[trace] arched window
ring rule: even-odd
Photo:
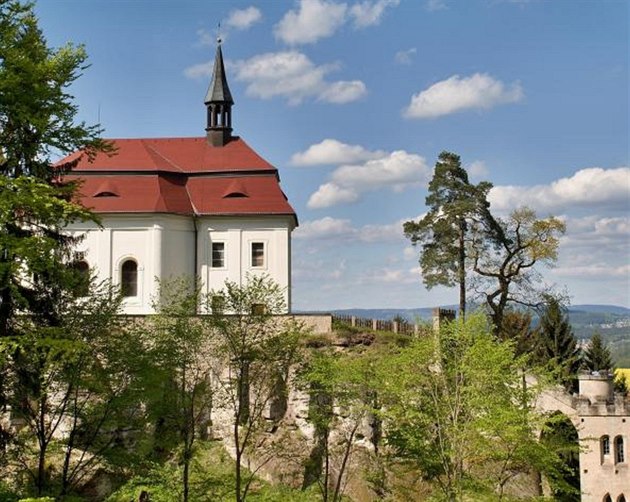
[[[601,463],[602,463],[609,457],[610,453],[610,437],[607,435],[605,435],[600,438],[600,443]]]
[[[608,494],[606,494],[602,500],[602,502],[612,502],[612,499],[610,495]]]
[[[133,297],[137,296],[138,288],[138,266],[135,260],[127,259],[129,260],[124,261],[121,267],[121,279],[120,284],[123,297]]]
[[[88,296],[89,292],[90,280],[90,272],[89,265],[85,260],[81,260],[73,263],[71,267],[76,273],[75,278],[76,282],[76,286],[75,291],[78,296],[83,297]]]
[[[615,453],[615,463],[621,463],[625,462],[624,446],[623,437],[621,436],[617,436],[614,441]]]
[[[617,502],[626,502],[626,498],[625,498],[624,494],[622,494],[617,498]]]

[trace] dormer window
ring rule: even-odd
[[[100,184],[93,194],[93,197],[97,198],[106,197],[119,197],[119,191],[117,187],[110,180],[106,180]]]
[[[222,198],[245,198],[249,197],[248,192],[241,180],[236,179],[230,183],[226,189],[223,193]]]
[[[248,195],[242,192],[232,192],[223,196],[223,198],[246,198],[249,196]]]

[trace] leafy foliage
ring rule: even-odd
[[[526,360],[515,356],[512,343],[497,341],[483,316],[476,315],[467,320],[450,323],[434,337],[418,339],[392,357],[383,359],[380,366],[379,391],[383,404],[382,413],[387,441],[393,460],[414,467],[449,500],[461,500],[468,496],[501,492],[510,479],[531,469],[553,472],[561,468],[561,459],[535,439],[535,432],[545,420],[531,405],[541,388],[537,385],[526,384],[522,370],[526,365]]]
[[[208,319],[212,326],[213,334],[213,352],[216,362],[213,379],[217,386],[215,397],[232,414],[233,424],[231,437],[235,450],[235,501],[240,502],[246,498],[256,473],[274,456],[273,448],[266,454],[258,445],[258,438],[268,424],[267,419],[277,420],[284,416],[292,366],[300,359],[300,337],[304,328],[289,319],[281,320],[276,316],[285,313],[284,290],[266,275],[248,275],[243,285],[226,280],[223,290],[209,292],[205,306],[212,314]],[[248,475],[243,469],[242,464],[245,457],[254,454],[259,456],[258,466]]]
[[[44,181],[51,181],[68,170],[72,164],[59,165],[52,168],[52,157],[81,150],[90,158],[98,151],[111,151],[111,146],[100,138],[100,126],[89,126],[84,123],[74,123],[78,109],[67,89],[87,67],[86,63],[87,55],[83,47],[69,44],[56,50],[49,48],[37,22],[32,3],[10,0],[0,3],[0,146],[0,174],[10,177],[31,176]],[[72,162],[78,162],[78,155]]]
[[[496,331],[501,329],[505,312],[508,307],[515,305],[539,306],[542,295],[549,292],[549,287],[545,285],[535,267],[537,265],[553,265],[556,260],[560,236],[565,232],[565,224],[559,219],[552,216],[540,220],[533,209],[522,207],[512,212],[507,219],[496,219],[501,231],[495,234],[496,240],[488,241],[485,230],[481,229],[477,234],[472,245],[473,270],[476,274],[473,286],[477,293],[486,303]]]

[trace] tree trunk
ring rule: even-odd
[[[242,502],[241,495],[241,487],[242,483],[241,474],[241,459],[242,453],[239,442],[239,424],[240,412],[239,412],[234,422],[234,439],[236,452],[235,465],[235,498],[236,502]]]
[[[466,256],[465,245],[465,240],[466,222],[462,218],[459,223],[459,234],[458,238],[459,242],[458,257],[458,271],[459,293],[459,317],[463,320],[465,319],[466,309],[466,277],[465,260]]]

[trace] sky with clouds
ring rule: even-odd
[[[285,1],[157,0],[38,0],[36,7],[42,29],[53,47],[69,41],[85,44],[91,65],[71,89],[80,107],[80,119],[103,124],[106,138],[203,136],[206,119],[203,100],[210,79],[219,23],[230,86],[235,102],[232,121],[236,133],[279,169],[283,187],[299,217],[300,225],[293,235],[293,308],[306,310],[358,307],[371,308],[432,306],[457,303],[457,291],[439,287],[428,292],[422,285],[417,252],[402,235],[402,223],[423,216],[427,184],[440,151],[458,152],[474,181],[487,180],[495,184],[490,194],[493,211],[502,216],[521,204],[534,208],[540,216],[556,215],[567,221],[557,267],[542,271],[548,283],[567,289],[574,303],[606,303],[630,307],[630,206],[628,34],[629,4],[624,0],[578,1],[510,0],[289,0]]]

